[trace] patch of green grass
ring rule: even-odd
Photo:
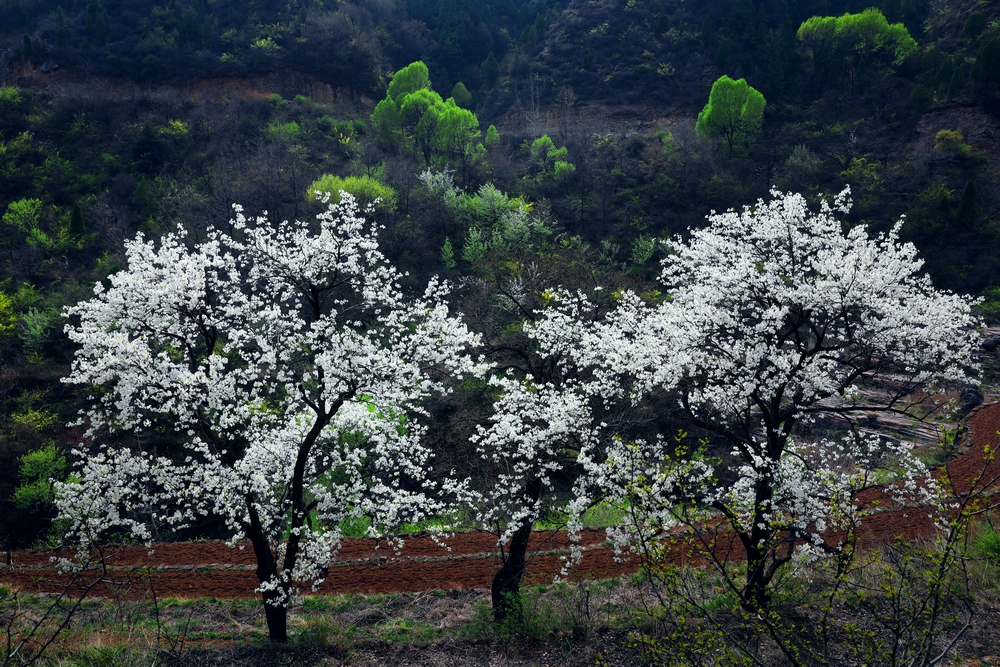
[[[437,640],[443,635],[442,631],[427,623],[420,622],[405,618],[397,618],[395,619],[388,619],[376,625],[376,633],[379,639],[389,642],[427,642]]]
[[[330,605],[330,599],[326,596],[310,596],[303,599],[301,607],[304,611],[313,613],[326,611]]]
[[[989,528],[981,532],[975,544],[975,551],[982,557],[994,563],[1000,564],[1000,534]]]

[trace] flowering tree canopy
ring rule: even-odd
[[[543,517],[544,497],[558,487],[556,478],[568,476],[575,465],[575,453],[592,445],[595,433],[588,397],[581,385],[571,379],[556,382],[536,381],[529,377],[522,379],[509,374],[491,378],[491,383],[499,394],[488,424],[480,427],[473,439],[480,454],[492,464],[496,484],[489,494],[483,494],[477,506],[476,519],[497,531],[501,549],[510,546],[503,558],[504,566],[494,577],[491,585],[495,619],[502,621],[512,612],[519,613],[517,598],[520,580],[524,572],[527,547],[534,523]],[[579,526],[575,525],[570,527],[576,535]]]
[[[636,398],[654,390],[673,394],[692,424],[729,442],[734,463],[728,470],[683,462],[671,456],[670,441],[619,443],[594,468],[601,488],[631,507],[630,518],[662,525],[679,517],[673,505],[685,497],[722,514],[747,553],[746,584],[739,593],[745,608],[758,610],[768,604],[767,587],[778,568],[792,557],[796,541],[803,539],[822,549],[821,535],[836,517],[851,517],[855,492],[874,483],[876,469],[892,469],[896,475],[912,478],[921,468],[906,444],[879,443],[853,427],[838,442],[803,440],[797,427],[821,415],[839,414],[845,427],[862,411],[908,411],[907,397],[936,381],[964,381],[973,366],[970,355],[976,336],[970,298],[934,290],[911,244],[898,243],[899,222],[886,235],[871,237],[862,225],[845,232],[836,213],[849,211],[848,189],[814,213],[801,195],[774,193],[771,201],[709,217],[708,226],[672,243],[660,278],[668,296],[655,305],[625,293],[618,310],[590,331],[576,353],[579,361],[596,365],[609,390],[621,385],[615,378],[631,376]],[[633,524],[624,537],[650,527]]]
[[[96,387],[86,418],[92,438],[106,432],[143,432],[167,423],[181,435],[186,454],[169,458],[136,448],[104,445],[84,450],[79,482],[60,486],[58,503],[62,516],[71,521],[70,535],[85,545],[110,530],[148,541],[165,528],[179,528],[206,514],[224,519],[234,538],[251,541],[272,640],[286,640],[286,605],[302,584],[320,582],[338,547],[342,520],[368,517],[372,537],[441,510],[440,490],[425,478],[430,452],[421,445],[421,403],[431,392],[443,391],[443,373],[460,376],[481,370],[464,351],[479,341],[448,309],[445,286],[432,280],[421,299],[403,297],[396,272],[377,249],[376,227],[359,216],[350,194],[311,223],[248,220],[237,205],[231,234],[211,229],[205,241],[193,242],[179,231],[156,244],[139,237],[126,245],[128,269],[111,276],[109,289],[97,284],[94,298],[67,309],[69,337],[80,346],[68,382]]]

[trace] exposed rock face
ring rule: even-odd
[[[961,405],[963,413],[967,413],[976,407],[984,403],[984,396],[978,388],[971,385],[962,388],[960,392]]]
[[[49,73],[54,71],[60,67],[55,61],[51,60],[46,60],[41,67],[41,73]]]

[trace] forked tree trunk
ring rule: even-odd
[[[525,570],[526,555],[528,544],[532,529],[532,521],[529,519],[514,532],[503,566],[494,576],[491,588],[491,597],[495,622],[502,623],[510,619],[519,619],[522,613],[520,595],[520,582]],[[534,504],[541,498],[542,485],[540,480],[533,480],[526,486],[525,495]]]

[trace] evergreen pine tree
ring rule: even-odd
[[[77,237],[83,236],[86,232],[86,230],[82,211],[78,203],[74,203],[71,211],[69,231],[72,236]]]

